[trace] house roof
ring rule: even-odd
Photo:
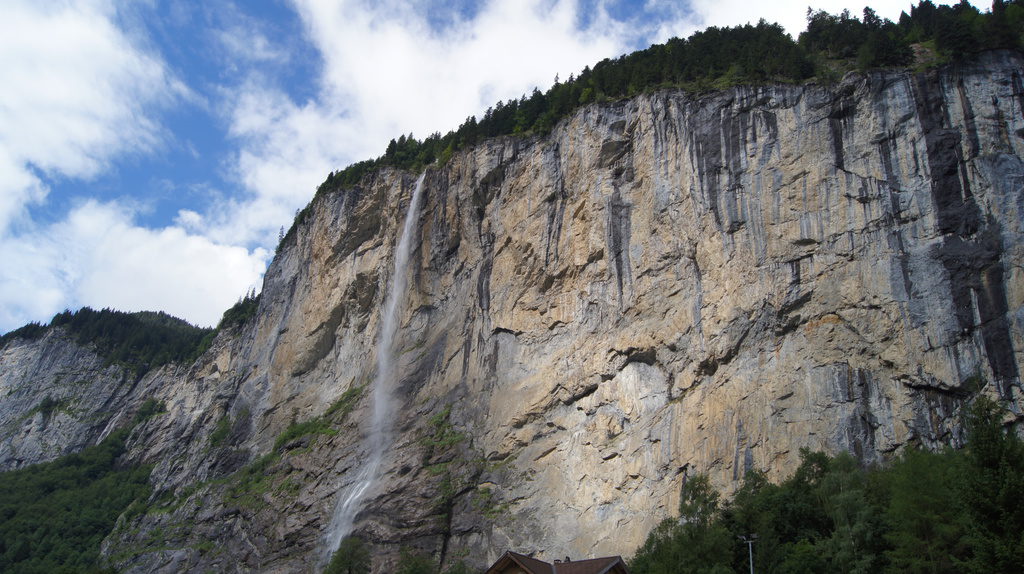
[[[551,564],[538,559],[510,551],[508,551],[489,568],[485,574],[499,574],[511,565],[516,564],[530,574],[628,574],[625,564],[621,557],[617,556],[566,562],[558,562]]]
[[[499,574],[512,564],[516,564],[526,571],[531,574],[554,574],[550,564],[534,558],[507,550],[484,574]]]

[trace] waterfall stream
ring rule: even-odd
[[[412,248],[419,203],[425,176],[425,171],[417,180],[394,254],[394,266],[390,289],[386,295],[378,338],[376,374],[372,387],[372,416],[366,439],[367,457],[355,480],[336,508],[326,534],[326,553],[325,564],[343,539],[351,533],[355,519],[365,495],[376,480],[385,450],[389,447],[393,410],[392,390],[396,382],[396,359],[394,346],[407,286],[407,269]]]

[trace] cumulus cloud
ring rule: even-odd
[[[215,325],[224,310],[232,305],[240,294],[257,285],[269,254],[261,250],[250,252],[242,247],[220,245],[206,238],[189,234],[180,228],[146,229],[137,225],[131,210],[115,202],[102,203],[90,199],[70,211],[65,219],[0,242],[0,259],[18,272],[0,274],[0,300],[7,302],[0,309],[0,325],[16,326],[25,322],[24,317],[47,317],[64,308],[88,305],[97,308],[111,306],[128,311],[159,309],[202,325]]]
[[[273,23],[262,22],[247,14],[232,2],[220,2],[203,7],[215,14],[214,18],[222,24],[219,29],[214,28],[211,32],[220,49],[221,67],[231,72],[240,72],[244,68],[251,65],[276,66],[287,65],[291,57],[287,47],[275,44],[268,36],[265,27]]]
[[[42,206],[59,213],[63,206],[51,206],[47,181],[87,181],[110,168],[120,158],[150,154],[162,147],[166,135],[155,112],[193,96],[167,69],[162,60],[143,49],[117,24],[118,14],[112,2],[97,0],[43,2],[12,0],[5,3],[0,25],[0,176],[0,296],[0,332],[33,320],[45,320],[60,309],[85,305],[131,309],[163,309],[197,322],[212,323],[237,295],[256,283],[267,253],[222,245],[175,227],[151,231],[135,225],[133,213],[119,206],[87,201],[53,223],[41,224],[33,218],[33,209]]]
[[[113,25],[114,10],[107,2],[49,3],[16,0],[6,3],[0,23],[0,107],[0,167],[5,177],[0,178],[0,194],[6,198],[0,209],[0,231],[6,229],[15,216],[23,216],[27,203],[42,201],[46,190],[39,174],[88,178],[102,170],[115,155],[150,151],[159,142],[159,128],[144,112],[145,106],[184,94],[184,88],[167,74],[160,62],[133,48],[126,36]]]
[[[289,225],[294,211],[308,202],[317,184],[331,171],[337,168],[341,150],[355,145],[362,140],[348,123],[322,104],[312,101],[298,106],[285,93],[269,87],[259,87],[249,84],[240,89],[233,99],[232,122],[229,134],[239,146],[233,157],[230,169],[234,178],[247,193],[243,195],[226,197],[212,206],[207,215],[205,233],[218,240],[231,243],[269,245],[275,241],[280,225]]]
[[[378,126],[377,139],[411,131],[421,135],[454,127],[472,113],[477,113],[497,100],[520,96],[535,86],[548,87],[556,74],[567,75],[621,50],[628,36],[625,28],[599,12],[586,29],[577,29],[580,18],[576,1],[498,0],[486,3],[471,21],[455,20],[440,33],[430,28],[422,11],[403,9],[396,3],[377,4],[372,8],[363,3],[302,0],[297,4],[313,38],[324,54],[324,96],[332,101],[344,102],[366,126]]]

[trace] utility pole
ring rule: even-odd
[[[757,534],[752,534],[749,536],[739,536],[738,538],[744,542],[748,545],[749,562],[750,574],[754,574],[753,555],[752,546],[753,542],[757,540],[758,537]]]

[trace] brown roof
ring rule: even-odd
[[[531,574],[628,574],[624,561],[618,556],[567,562],[559,562],[552,564],[528,556],[508,551],[487,570],[485,574],[499,574],[512,564],[516,564],[524,570]]]
[[[537,559],[510,551],[506,551],[484,574],[499,574],[512,564],[516,564],[531,574],[553,574],[550,564]]]

